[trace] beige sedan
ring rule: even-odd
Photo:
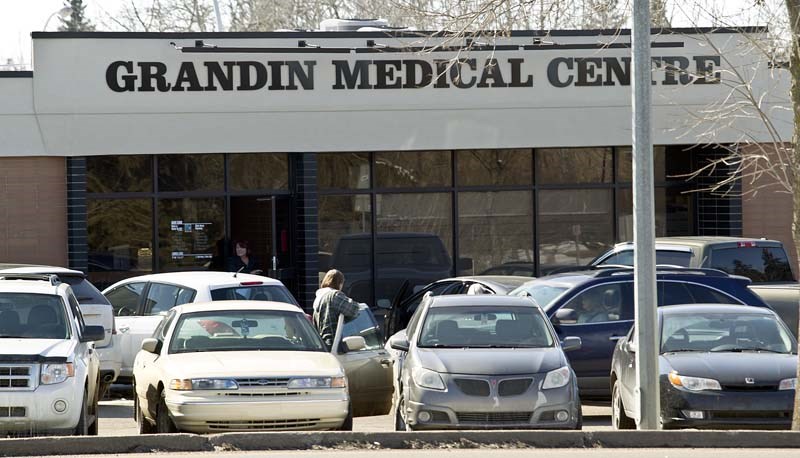
[[[302,311],[297,306],[271,302],[247,301],[223,301],[203,304],[188,304],[173,308],[159,326],[153,338],[145,339],[134,363],[135,414],[140,433],[163,433],[181,431],[202,433],[231,431],[352,429],[353,411],[344,370],[337,357],[328,351]],[[356,336],[343,339],[343,347],[353,354],[365,348],[364,338]]]

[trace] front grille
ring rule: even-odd
[[[522,379],[518,379],[504,380],[499,383],[498,392],[499,396],[514,396],[523,394],[527,391],[532,382],[532,378],[524,378]]]
[[[266,377],[264,378],[249,378],[235,379],[240,388],[243,387],[284,387],[288,385],[290,378],[270,378]]]
[[[0,418],[17,418],[26,417],[26,408],[24,407],[4,406],[0,406]]]
[[[32,366],[8,365],[0,366],[0,390],[21,390],[34,387],[34,379]]]
[[[711,418],[722,419],[769,419],[767,418],[782,419],[791,418],[792,414],[791,411],[711,411],[709,413]]]
[[[320,419],[294,419],[274,420],[234,421],[211,421],[205,422],[210,429],[217,430],[265,430],[288,429],[316,426]]]
[[[455,379],[455,383],[464,394],[475,396],[487,397],[490,393],[489,383],[484,380],[470,379]]]
[[[753,385],[747,384],[749,385],[722,385],[722,391],[741,392],[769,392],[778,391],[778,384],[769,384]]]
[[[457,412],[456,415],[459,423],[504,424],[529,423],[532,413],[533,412]]]

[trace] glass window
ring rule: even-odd
[[[611,183],[613,178],[612,153],[612,148],[558,148],[554,149],[536,149],[536,171],[539,184],[564,184],[587,183]]]
[[[369,195],[346,196],[324,196],[319,196],[319,230],[320,281],[328,269],[334,268],[340,270],[345,276],[344,293],[358,302],[372,303],[372,284],[371,251],[372,241],[371,208]]]
[[[362,307],[356,318],[350,321],[345,323],[342,331],[343,337],[360,336],[364,338],[366,342],[365,350],[374,350],[383,348],[383,340],[376,322],[370,310],[366,307]]]
[[[548,280],[543,280],[539,281],[533,281],[522,285],[509,293],[509,295],[522,296],[530,296],[538,305],[544,309],[548,309],[548,306],[569,289],[567,286],[557,286],[550,284]]]
[[[0,296],[0,338],[43,339],[65,339],[70,337],[70,328],[68,323],[64,305],[60,297],[55,295],[23,293],[14,293],[2,292]]]
[[[431,307],[426,316],[422,328],[418,347],[452,347],[456,348],[475,347],[516,347],[553,347],[553,339],[544,318],[537,308],[525,307],[483,306],[479,307]]]
[[[159,213],[159,255],[161,271],[198,269],[207,268],[214,256],[218,241],[224,237],[224,198],[185,198],[183,199],[159,199],[158,203]]]
[[[405,281],[409,281],[410,291],[417,291],[433,281],[452,276],[452,208],[451,195],[447,193],[405,193],[403,194],[380,194],[376,196],[377,202],[376,280],[376,301],[393,299]]]
[[[789,260],[783,249],[767,247],[734,247],[736,248],[712,249],[709,264],[711,268],[719,269],[731,274],[744,276],[757,283],[780,282],[789,282],[794,281]]]
[[[161,312],[167,311],[177,305],[177,299],[181,289],[179,286],[159,283],[151,283],[145,300],[144,311],[144,315],[157,315]]]
[[[690,292],[693,298],[692,303],[709,303],[732,304],[741,304],[742,302],[724,293],[705,286],[694,284],[686,284],[686,286]]]
[[[109,305],[109,302],[105,296],[95,287],[91,283],[81,276],[75,275],[58,274],[59,280],[70,285],[77,299],[80,304],[100,304]]]
[[[369,153],[330,153],[330,154],[317,154],[318,185],[319,189],[349,189],[353,190],[366,189],[370,188],[371,181],[370,178],[369,157]]]
[[[620,182],[633,182],[632,167],[632,161],[633,159],[631,147],[621,147],[616,148],[617,154],[617,180]],[[664,182],[667,178],[665,174],[665,146],[653,146],[653,153],[654,179],[655,183]]]
[[[603,189],[584,189],[580,190],[544,190],[539,192],[539,213],[538,218],[540,269],[542,275],[561,266],[585,265],[610,248],[614,238],[612,220],[612,191]]]
[[[574,310],[575,314],[575,321],[571,323],[563,319],[560,324],[580,324],[616,321],[633,319],[632,308],[629,304],[633,302],[626,297],[631,290],[623,283],[613,283],[593,287],[581,292],[561,308]]]
[[[116,156],[89,156],[86,161],[87,173],[87,193],[134,192],[153,192],[153,176],[152,172],[153,162],[153,156],[124,155]]]
[[[522,262],[533,266],[534,253],[533,249],[532,196],[531,191],[510,191],[506,192],[463,192],[458,194],[459,224],[459,253],[462,258],[472,258],[472,269],[466,272],[460,269],[458,274],[487,274],[487,270],[509,267]]]
[[[163,155],[158,157],[158,192],[178,192],[223,190],[224,184],[224,156],[220,154],[199,154],[193,155],[188,154],[184,155]]]
[[[457,151],[457,181],[459,186],[502,185],[530,185],[532,181],[532,152],[528,149],[521,149],[517,150],[467,150]]]
[[[89,277],[93,284],[103,288],[127,277],[149,273],[153,271],[153,230],[152,199],[88,199],[88,259]]]
[[[228,185],[231,190],[288,189],[289,168],[288,163],[288,155],[284,154],[261,153],[257,154],[229,154],[229,178]]]
[[[668,315],[663,318],[661,338],[661,353],[678,351],[721,352],[764,351],[789,354],[796,348],[789,334],[781,323],[771,316],[752,314],[715,313],[699,314],[684,314]]]
[[[275,310],[265,311],[244,310],[238,311],[201,312],[183,314],[176,325],[170,344],[169,352],[174,353],[207,351],[326,351],[317,333],[302,313]]]
[[[657,237],[687,235],[691,235],[693,230],[693,212],[692,195],[682,193],[686,190],[682,188],[662,188],[656,187],[654,191],[655,204],[655,228]],[[633,241],[633,198],[631,188],[617,190],[617,216],[618,228],[617,241]]]
[[[452,168],[450,151],[415,151],[411,152],[385,152],[375,153],[375,187],[380,188],[388,188],[407,187],[411,188],[445,186],[452,186]]]
[[[144,287],[146,283],[142,282],[134,282],[121,285],[113,289],[105,294],[106,298],[111,302],[115,315],[120,316],[133,316],[139,314],[139,304]]]
[[[290,293],[285,287],[276,285],[260,285],[258,286],[245,286],[215,289],[211,291],[212,301],[233,300],[241,300],[272,301],[297,305],[297,303]]]
[[[690,304],[695,302],[692,296],[689,292],[684,283],[672,282],[658,282],[657,288],[658,296],[658,306],[665,305]]]

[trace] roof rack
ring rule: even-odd
[[[705,275],[711,277],[729,277],[728,273],[718,269],[706,268],[691,268],[672,265],[656,265],[656,270],[657,274],[663,274],[667,273],[674,274],[696,274]],[[634,268],[631,266],[615,266],[602,269],[598,269],[598,273],[595,276],[595,278],[602,278],[616,275],[632,273]]]
[[[18,280],[41,281],[45,281],[49,282],[52,286],[56,286],[61,283],[61,282],[58,276],[54,274],[38,274],[16,273],[8,273],[6,274],[0,274],[0,280]]]

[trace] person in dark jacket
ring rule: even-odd
[[[343,315],[346,321],[351,321],[359,314],[359,304],[345,295],[341,290],[344,285],[344,275],[334,268],[326,273],[317,292],[313,307],[313,322],[324,342],[331,348],[337,331],[339,316]]]
[[[228,257],[226,270],[230,272],[236,272],[260,274],[264,271],[257,267],[257,259],[253,256],[247,240],[238,240],[234,242],[234,256]]]

